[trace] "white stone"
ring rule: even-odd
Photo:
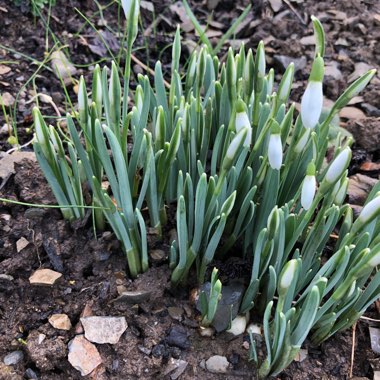
[[[16,242],[16,246],[17,252],[19,252],[21,251],[29,245],[29,241],[24,237],[22,237]]]
[[[239,335],[243,334],[245,331],[247,323],[247,319],[245,315],[239,315],[233,320],[232,320],[230,329],[226,331],[236,336]]]
[[[209,372],[216,373],[226,373],[229,366],[229,363],[226,357],[218,355],[217,355],[210,357],[205,363],[206,368]]]
[[[246,330],[248,334],[249,333],[258,335],[262,335],[261,333],[261,329],[259,325],[252,323],[250,324],[249,324]]]
[[[94,343],[103,344],[107,343],[112,344],[117,344],[121,336],[128,327],[125,317],[96,316],[89,316],[80,318],[82,324],[85,332],[85,338]]]

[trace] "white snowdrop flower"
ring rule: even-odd
[[[309,82],[307,86],[306,90],[302,98],[301,105],[301,116],[302,122],[305,127],[310,129],[314,128],[317,124],[319,120],[322,110],[323,103],[323,99],[322,82]]]
[[[346,148],[342,150],[330,165],[325,176],[325,180],[329,183],[335,183],[342,175],[348,166],[351,158],[351,150],[348,146]]]
[[[380,213],[380,193],[378,193],[376,197],[366,204],[362,210],[359,216],[359,220],[363,223],[366,223],[373,219],[376,215]]]
[[[302,152],[306,145],[309,139],[309,137],[311,133],[311,129],[305,129],[301,137],[294,148],[294,150],[297,154],[298,153]]]
[[[295,275],[297,269],[298,263],[296,259],[291,259],[285,266],[283,270],[280,275],[279,287],[282,291],[286,291],[290,286],[291,285]]]
[[[343,183],[339,184],[339,182],[336,182],[340,185],[338,191],[336,193],[334,199],[334,204],[339,205],[343,204],[344,201],[347,193],[348,185],[349,183],[348,178],[346,178],[341,182]]]
[[[233,139],[230,144],[227,150],[226,154],[226,158],[230,160],[234,160],[237,153],[239,149],[242,145],[245,140],[246,136],[248,132],[248,128],[242,128]]]
[[[235,126],[236,132],[239,133],[243,128],[247,128],[247,133],[243,146],[245,147],[249,147],[251,143],[252,137],[252,128],[247,114],[245,110],[244,103],[241,99],[239,99],[236,107]]]
[[[278,97],[281,102],[286,102],[289,96],[290,91],[294,76],[294,62],[290,63],[286,70],[279,86],[278,93]]]
[[[301,203],[302,207],[306,210],[309,210],[313,201],[315,195],[316,187],[316,179],[314,175],[307,175],[304,180],[303,182],[301,194]]]
[[[311,129],[315,127],[319,120],[322,111],[323,101],[323,90],[322,85],[324,70],[324,63],[322,57],[318,56],[314,61],[308,83],[307,87],[301,101],[301,119],[304,126]]]
[[[78,108],[79,114],[80,114],[86,111],[87,100],[87,96],[86,89],[83,76],[81,76],[79,84],[78,93]]]
[[[138,111],[138,115],[141,116],[142,111],[143,107],[143,91],[141,85],[138,85],[136,89],[135,95],[136,97],[135,103]]]
[[[379,265],[380,265],[380,251],[372,257],[368,262],[368,265],[373,268]]]
[[[276,123],[277,131],[273,131],[272,127],[272,132],[269,139],[268,150],[268,157],[269,163],[272,169],[280,170],[282,163],[283,154],[282,149],[282,144],[281,137],[279,131],[279,127],[277,122],[273,122]]]
[[[45,136],[42,129],[43,128],[41,122],[41,116],[40,112],[37,107],[34,107],[33,111],[33,115],[35,127],[35,132],[37,139],[37,140],[41,145],[42,146],[46,144],[46,141]]]
[[[129,17],[129,14],[131,10],[133,0],[122,0],[121,3],[122,3],[122,7],[124,11],[125,16],[128,21]],[[137,18],[139,10],[139,4],[138,0],[135,0],[134,18]]]

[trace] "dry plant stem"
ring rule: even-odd
[[[150,73],[150,74],[154,76],[155,75],[154,70],[153,70],[146,65],[142,62],[136,57],[132,54],[131,55],[131,59],[135,62],[146,71]],[[169,90],[170,88],[170,84],[166,81],[164,79],[165,88],[166,86]]]
[[[380,323],[380,320],[379,319],[375,319],[363,316],[362,316],[359,318],[366,321],[377,322],[375,323]]]
[[[352,378],[353,374],[353,370],[355,353],[355,349],[356,331],[356,327],[357,323],[355,321],[355,323],[352,327],[352,344],[351,359],[349,375],[349,378]]]
[[[284,0],[284,2],[296,16],[301,22],[304,25],[306,25],[306,22],[305,21],[298,12],[288,0]]]

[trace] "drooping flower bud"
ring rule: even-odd
[[[80,79],[78,89],[78,107],[79,119],[82,125],[86,126],[87,122],[88,112],[88,100],[85,82],[83,76],[81,76]]]
[[[333,203],[336,205],[342,205],[344,201],[347,194],[348,185],[349,183],[348,178],[344,178],[341,182],[339,185],[339,188],[334,198],[334,199]]]
[[[264,45],[263,41],[260,41],[257,48],[255,60],[255,64],[254,77],[255,81],[254,85],[254,89],[256,93],[260,93],[262,91],[263,87],[263,82],[265,75],[266,68],[265,53]]]
[[[363,224],[369,223],[371,221],[380,214],[380,192],[378,193],[377,193],[376,197],[366,204],[362,210],[358,218]]]
[[[333,161],[327,171],[325,177],[325,179],[328,183],[333,184],[341,177],[343,173],[347,168],[350,162],[352,154],[351,149],[348,147],[344,148]]]
[[[247,128],[247,133],[243,146],[245,147],[249,147],[251,143],[252,137],[252,128],[248,116],[246,112],[244,103],[242,99],[238,99],[236,106],[235,127],[237,133],[244,128]]]
[[[309,79],[309,81],[301,102],[301,117],[303,125],[307,128],[314,128],[317,124],[319,120],[322,110],[323,102],[323,92],[322,85],[324,73],[324,62],[322,57],[318,56],[314,61]]]
[[[292,61],[287,68],[283,76],[278,89],[278,98],[281,103],[286,103],[288,99],[290,92],[294,76],[294,64]]]
[[[284,295],[287,291],[291,285],[296,273],[298,266],[298,262],[296,259],[292,259],[286,264],[280,274],[279,278],[279,282],[278,289],[279,295]]]
[[[222,163],[222,170],[226,171],[230,170],[233,164],[239,150],[243,144],[246,138],[246,136],[248,132],[248,128],[246,127],[242,128],[232,140],[227,150],[226,154]]]
[[[143,106],[144,98],[143,90],[141,86],[142,85],[138,85],[136,89],[135,96],[135,105],[137,109],[139,117],[141,116]]]
[[[269,163],[272,169],[280,170],[282,163],[282,156],[283,154],[282,150],[281,131],[278,123],[274,119],[272,122],[271,132],[269,140],[268,149],[268,157]]]
[[[298,141],[294,148],[294,151],[297,153],[301,153],[305,147],[308,141],[309,141],[309,137],[311,133],[311,129],[304,129],[304,131],[301,137]]]
[[[315,166],[313,162],[310,162],[307,168],[307,173],[305,178],[303,182],[301,193],[301,204],[302,206],[306,211],[310,209],[312,203],[314,198],[316,189]]]

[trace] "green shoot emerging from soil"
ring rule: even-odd
[[[316,41],[315,55],[308,83],[302,99],[300,115],[294,119],[294,105],[287,106],[294,75],[294,64],[289,64],[279,85],[275,86],[273,69],[267,71],[264,44],[260,42],[255,53],[242,47],[236,55],[230,48],[225,62],[221,62],[206,45],[191,55],[186,73],[180,71],[181,45],[180,32],[177,28],[173,46],[170,87],[167,92],[160,61],[156,63],[153,81],[139,74],[134,92],[130,88],[131,49],[137,34],[139,4],[137,0],[121,1],[127,20],[127,53],[122,86],[119,75],[120,69],[114,62],[110,68],[95,66],[90,97],[83,77],[79,81],[78,110],[66,116],[68,134],[64,135],[53,126],[47,126],[37,107],[33,112],[36,132],[34,147],[37,157],[67,220],[83,218],[86,204],[83,189],[90,188],[96,228],[111,227],[124,248],[131,277],[148,269],[147,222],[160,236],[167,221],[167,207],[176,209],[177,239],[171,243],[170,258],[173,285],[184,284],[191,273],[196,272],[199,283],[204,283],[207,269],[216,256],[226,258],[236,246],[251,267],[250,278],[240,305],[240,314],[253,310],[262,314],[267,357],[261,364],[253,347],[250,355],[260,366],[259,377],[278,373],[292,361],[308,335],[317,343],[352,325],[380,294],[380,272],[373,274],[380,261],[380,184],[373,189],[360,216],[354,221],[352,209],[344,202],[348,184],[347,171],[351,158],[350,139],[336,137],[334,159],[328,164],[325,159],[328,145],[329,126],[335,115],[370,82],[376,71],[371,70],[348,87],[325,117],[321,119],[322,111],[325,43],[323,29],[317,18],[312,18]],[[211,325],[222,290],[220,282],[213,271],[210,296],[202,299],[203,325]],[[339,225],[339,239],[332,243],[329,236]],[[334,252],[327,257],[323,252],[328,243]],[[128,107],[128,96],[133,98],[134,107]]]

